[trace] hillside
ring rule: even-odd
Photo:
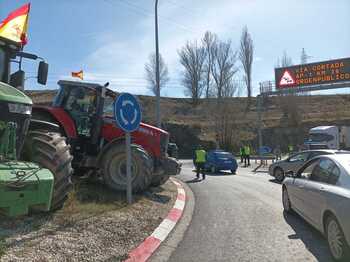
[[[182,98],[161,98],[161,112],[164,126],[171,134],[171,140],[180,146],[180,156],[190,156],[193,148],[199,143],[203,143],[208,147],[213,147],[215,143],[216,125],[217,118],[224,116],[231,120],[229,128],[233,130],[233,136],[231,145],[225,145],[235,151],[242,141],[251,143],[253,146],[257,146],[257,117],[256,98],[252,98],[250,109],[245,112],[245,106],[247,102],[247,98],[231,98],[226,101],[226,109],[220,114],[215,114],[218,107],[217,103],[215,99],[208,100],[202,100],[198,106],[192,107],[190,99]],[[350,95],[324,95],[322,96],[271,97],[264,100],[262,117],[263,121],[263,132],[264,144],[274,147],[277,144],[281,144],[283,149],[290,143],[295,145],[302,144],[309,128],[318,125],[350,125],[350,111],[348,106],[350,103]],[[144,122],[154,124],[155,108],[155,98],[148,96],[139,96],[143,111],[143,116]],[[27,91],[28,95],[31,96],[34,102],[40,104],[47,104],[52,101],[55,91]]]

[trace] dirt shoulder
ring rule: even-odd
[[[149,189],[151,190],[135,197],[135,202],[131,207],[126,206],[124,195],[110,191],[101,185],[84,183],[77,186],[65,205],[63,209],[53,214],[39,214],[14,220],[6,219],[0,216],[0,261],[121,261],[127,258],[128,252],[140,244],[146,237],[150,235],[166,216],[176,200],[177,192],[176,186],[169,180],[162,187]]]

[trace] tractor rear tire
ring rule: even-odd
[[[152,179],[152,181],[151,186],[156,187],[160,186],[167,182],[170,177],[169,175],[163,175],[159,176],[154,176]]]
[[[126,191],[127,184],[126,183],[126,155],[125,144],[119,144],[109,149],[102,158],[101,168],[103,172],[103,176],[105,184],[109,187],[114,190],[122,191]],[[153,164],[151,158],[147,152],[140,146],[135,144],[131,144],[131,148],[132,158],[131,162],[132,168],[132,192],[140,192],[146,190],[149,186],[152,180]]]
[[[54,189],[51,204],[51,210],[53,211],[62,208],[63,205],[68,196],[68,194],[72,188],[71,176],[73,172],[71,164],[73,158],[70,153],[70,146],[66,142],[66,138],[62,136],[59,133],[42,130],[29,131],[29,132],[25,140],[23,155],[24,160],[37,163],[41,167],[49,169],[54,174]]]

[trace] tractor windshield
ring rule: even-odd
[[[111,96],[107,95],[105,99],[104,106],[103,110],[104,116],[113,117],[114,115],[114,104],[115,98]]]
[[[6,55],[4,50],[0,48],[0,81],[4,81],[5,77],[5,71],[6,71],[5,69],[7,65],[6,64]]]

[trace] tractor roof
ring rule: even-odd
[[[21,45],[20,43],[15,42],[11,40],[0,36],[0,46],[6,46],[15,51],[18,51],[20,49]]]
[[[101,84],[88,82],[77,81],[63,80],[59,80],[58,83],[58,85],[63,86],[70,86],[81,87],[91,89],[95,89],[100,87],[104,87]],[[111,95],[117,95],[117,93],[112,90],[108,88],[106,88],[108,94]]]

